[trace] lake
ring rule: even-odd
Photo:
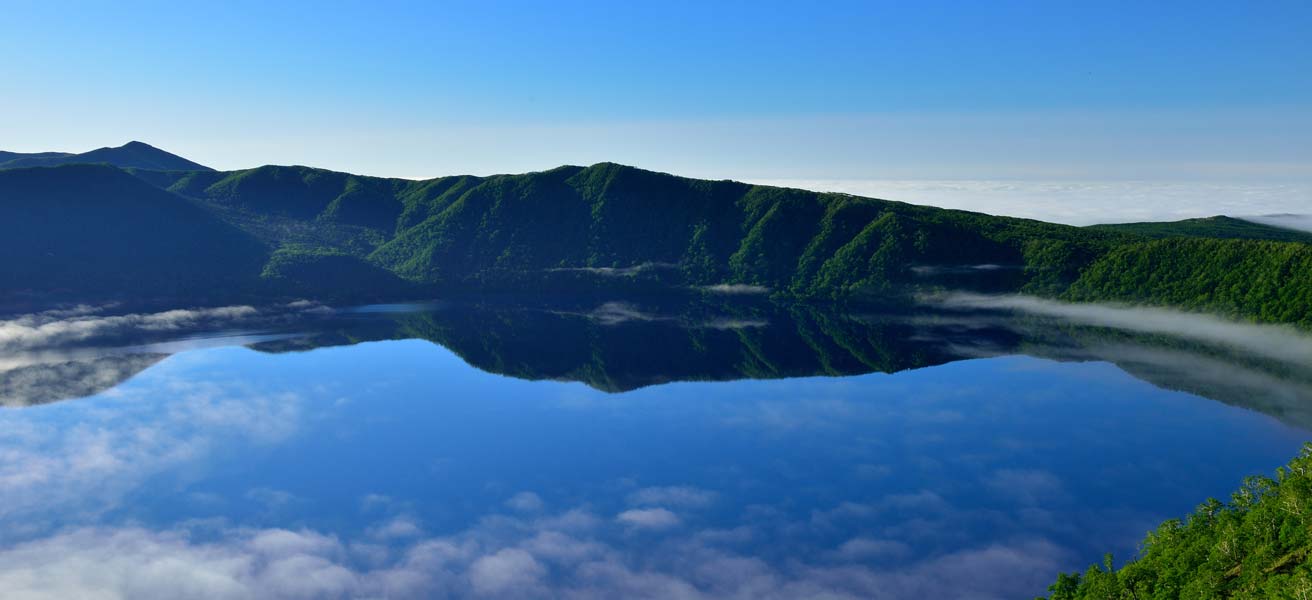
[[[336,308],[305,302],[275,307],[134,311],[74,307],[0,320],[0,589],[69,598],[109,588],[133,597],[1029,598],[1042,593],[1060,570],[1082,570],[1112,550],[1119,564],[1162,519],[1182,517],[1209,496],[1225,499],[1247,474],[1268,474],[1295,455],[1309,436],[1312,379],[1306,339],[1291,331],[1166,312],[1006,301],[971,296],[912,308],[841,312],[744,298],[531,303],[507,300]]]

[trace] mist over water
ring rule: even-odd
[[[1033,597],[1061,570],[1082,569],[1110,548],[1128,557],[1147,528],[1193,509],[1200,498],[1225,495],[1245,474],[1268,473],[1295,453],[1312,423],[1306,337],[1294,331],[1158,310],[1055,303],[1028,298],[955,294],[902,310],[849,313],[768,303],[755,294],[731,291],[693,302],[628,299],[558,306],[430,304],[333,309],[311,305],[127,313],[87,309],[10,318],[0,394],[10,407],[0,414],[0,588],[17,597],[161,594],[191,585],[220,597],[596,597],[780,598]],[[1197,447],[1228,439],[1233,451],[1198,462]]]
[[[1289,326],[1265,325],[1238,322],[1200,313],[1189,313],[1168,309],[1101,304],[1075,304],[1017,295],[997,296],[963,293],[950,293],[929,300],[950,308],[1001,309],[1054,318],[1076,324],[1110,328],[1128,331],[1162,335],[1226,346],[1257,355],[1301,366],[1312,366],[1312,337]]]

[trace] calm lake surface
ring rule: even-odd
[[[1208,496],[1226,498],[1247,474],[1268,474],[1308,440],[1310,377],[1296,333],[1242,325],[1213,336],[1187,327],[1178,337],[1133,324],[1051,314],[939,309],[857,314],[743,303],[617,301],[560,306],[433,304],[333,309],[318,305],[132,313],[79,309],[0,320],[0,542],[0,590],[72,598],[91,590],[112,590],[129,597],[449,597],[1031,598],[1062,570],[1082,569],[1110,550],[1129,558],[1144,533],[1166,518],[1182,517]]]

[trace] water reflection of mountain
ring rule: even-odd
[[[28,406],[93,395],[109,390],[165,358],[167,354],[149,353],[112,353],[101,355],[54,357],[11,368],[0,370],[0,406]]]
[[[922,324],[904,314],[850,316],[802,307],[781,307],[765,304],[656,306],[627,303],[609,303],[588,309],[493,306],[466,306],[419,313],[399,313],[386,320],[368,319],[341,322],[310,336],[255,345],[255,349],[274,353],[377,339],[419,338],[447,347],[477,369],[520,378],[578,381],[606,392],[621,392],[668,382],[853,375],[874,372],[891,372],[945,363],[965,357],[954,347],[986,339],[990,344],[1014,346],[1020,338],[1004,328]]]
[[[920,307],[870,313],[841,312],[808,306],[782,306],[763,301],[682,301],[676,303],[649,301],[543,307],[512,303],[451,305],[313,314],[278,328],[284,335],[249,345],[262,352],[287,352],[381,340],[422,339],[444,346],[480,370],[519,378],[577,381],[611,393],[671,382],[851,375],[927,367],[963,359],[1022,354],[1063,361],[1105,360],[1152,384],[1267,413],[1291,425],[1312,430],[1312,369],[1164,336],[1148,336],[1108,329],[1080,327],[1054,320],[983,311],[950,311]],[[116,354],[50,360],[0,372],[0,403],[26,405],[88,395],[108,388],[157,362],[163,354]]]

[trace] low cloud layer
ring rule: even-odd
[[[1078,324],[1112,328],[1135,332],[1158,334],[1236,348],[1256,355],[1297,365],[1312,365],[1312,338],[1287,327],[1241,323],[1203,314],[1182,312],[1165,309],[1099,304],[1074,304],[1026,296],[1007,295],[1003,296],[955,293],[930,299],[940,304],[952,308],[1009,310],[1065,320]]]
[[[702,320],[694,320],[672,315],[666,315],[645,311],[633,303],[613,301],[605,303],[582,315],[602,325],[612,326],[635,322],[661,322],[692,329],[710,329],[727,330],[756,328],[768,326],[768,320],[724,316],[712,317]]]
[[[770,289],[764,286],[745,284],[731,284],[725,283],[706,286],[699,288],[705,291],[716,294],[731,295],[760,295],[769,293]]]
[[[586,509],[575,508],[538,519],[490,515],[472,528],[446,535],[417,535],[403,543],[386,546],[307,529],[252,528],[193,523],[159,530],[140,526],[74,528],[0,549],[0,588],[17,600],[92,597],[109,599],[182,597],[300,599],[332,597],[449,598],[635,598],[730,599],[950,597],[969,589],[978,598],[1004,598],[1035,587],[1061,566],[1065,551],[1041,539],[1025,539],[965,549],[896,568],[871,568],[867,562],[903,558],[909,549],[898,541],[854,537],[820,560],[777,565],[735,550],[733,542],[752,532],[677,529],[679,518],[667,509],[630,510],[617,516],[614,527]],[[628,537],[612,528],[641,529],[641,546],[654,551],[653,555],[635,556],[632,547],[616,541]]]
[[[630,276],[645,272],[660,270],[670,270],[679,268],[677,264],[656,262],[647,262],[627,267],[569,267],[548,269],[548,272],[575,272],[586,273],[609,277],[615,277]]]
[[[210,308],[178,309],[152,313],[136,313],[104,316],[101,309],[82,307],[15,316],[0,321],[0,351],[9,352],[54,347],[114,336],[177,332],[201,328],[229,327],[254,321],[261,317],[321,311],[323,307],[314,303],[298,302],[284,306],[264,309],[247,306],[230,306]]]
[[[969,180],[956,180],[764,179],[751,182],[829,192],[839,192],[927,205],[1081,225],[1122,222],[1175,220],[1220,215],[1246,215],[1276,213],[1298,213],[1306,210],[1312,194],[1312,182],[1268,183],[1224,183],[1202,182]]]
[[[1238,217],[1244,220],[1256,223],[1289,229],[1308,232],[1312,232],[1312,215],[1304,214],[1287,214],[1271,214],[1256,216],[1244,216]]]
[[[83,360],[19,366],[11,369],[0,368],[0,405],[9,407],[28,406],[66,399],[89,396],[111,388],[162,360],[167,355],[158,353],[140,353],[102,356]]]
[[[66,516],[112,510],[120,500],[150,478],[180,467],[205,462],[219,445],[226,443],[271,444],[287,438],[297,430],[302,397],[288,392],[272,393],[251,388],[239,382],[197,382],[157,372],[150,386],[141,390],[112,390],[113,410],[90,410],[79,413],[82,417],[69,423],[36,411],[0,411],[0,428],[6,432],[0,442],[0,521],[31,522],[24,515],[63,510]]]

